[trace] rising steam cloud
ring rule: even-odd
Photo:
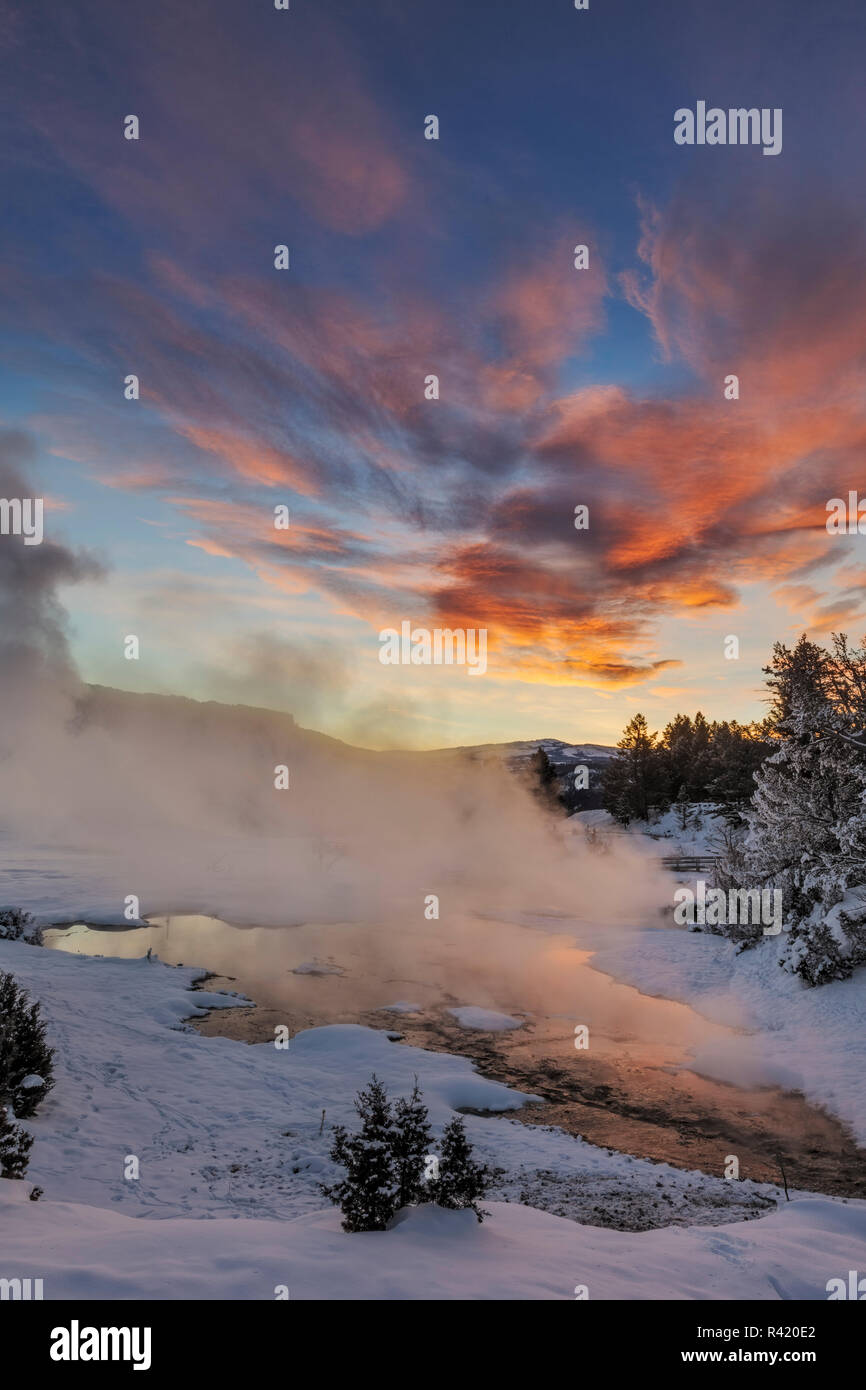
[[[597,856],[544,811],[504,767],[449,753],[372,753],[300,728],[284,713],[162,695],[134,694],[83,684],[70,657],[57,586],[100,575],[98,562],[51,540],[49,527],[43,545],[24,547],[19,537],[0,537],[0,691],[4,713],[0,741],[0,829],[6,862],[0,897],[27,906],[57,899],[57,883],[46,893],[32,849],[40,845],[70,863],[65,912],[120,914],[127,894],[139,896],[142,914],[208,910],[236,921],[275,925],[308,921],[396,921],[434,930],[423,914],[425,896],[436,893],[450,921],[527,910],[645,916],[646,875],[639,899],[621,856]],[[33,453],[25,436],[0,437],[0,496],[33,496],[25,470]],[[275,790],[275,767],[289,768],[289,790]]]

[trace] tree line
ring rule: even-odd
[[[755,788],[754,775],[775,746],[767,721],[743,725],[733,721],[708,721],[700,711],[693,717],[678,713],[660,734],[650,731],[645,715],[638,713],[629,722],[602,779],[603,807],[621,824],[648,819],[652,811],[664,812],[674,803],[712,802],[731,820],[738,822]]]
[[[833,634],[829,647],[810,641],[805,633],[793,647],[777,642],[765,672],[769,712],[765,720],[746,726],[732,722],[708,723],[702,714],[675,717],[660,736],[651,732],[642,713],[632,718],[604,777],[604,807],[621,823],[648,819],[652,810],[695,801],[713,802],[729,822],[724,851],[715,877],[718,888],[781,889],[785,935],[778,962],[810,986],[847,978],[857,965],[866,964],[866,638],[853,647],[845,634]],[[766,940],[761,921],[710,928],[735,939],[741,951]]]

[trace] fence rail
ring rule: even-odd
[[[712,872],[721,861],[718,856],[704,855],[687,856],[681,855],[663,857],[661,861],[664,866],[672,870],[689,873]]]

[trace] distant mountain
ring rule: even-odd
[[[461,754],[471,760],[504,762],[515,774],[526,777],[531,776],[531,764],[539,748],[545,752],[555,774],[557,791],[565,798],[568,811],[596,809],[601,806],[601,776],[610,760],[617,752],[616,747],[592,743],[572,744],[553,738],[494,743],[439,750],[426,756]],[[582,765],[588,768],[588,788],[579,791],[574,788],[573,770]]]

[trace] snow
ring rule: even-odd
[[[651,822],[631,822],[628,827],[621,826],[607,811],[596,809],[577,812],[569,818],[569,825],[576,831],[593,830],[603,838],[629,837],[631,843],[644,849],[647,854],[657,856],[712,856],[720,853],[721,838],[727,824],[724,818],[716,814],[711,803],[694,803],[689,805],[688,824],[682,828],[679,809],[673,807],[663,813],[654,813]]]
[[[380,1012],[392,1012],[404,1014],[419,1013],[423,1010],[421,1004],[404,1001],[396,1001],[396,1002],[386,1005],[380,1007]]]
[[[243,998],[189,988],[205,971],[153,961],[86,957],[4,941],[0,943],[0,969],[9,970],[42,1004],[56,1056],[57,1083],[28,1127],[37,1136],[28,1174],[47,1194],[149,1216],[210,1215],[251,1211],[277,1216],[317,1209],[324,1203],[316,1185],[323,1167],[336,1174],[327,1157],[332,1123],[354,1124],[353,1097],[375,1071],[394,1092],[408,1092],[417,1071],[434,1124],[444,1125],[458,1106],[497,1112],[521,1108],[529,1098],[478,1075],[469,1059],[395,1046],[385,1032],[345,1023],[297,1033],[286,1050],[270,1043],[250,1046],[223,1038],[201,1036],[183,1022],[206,1009],[237,1006]],[[140,1158],[140,1181],[123,1180],[124,1158],[131,1153]],[[319,1136],[322,1109],[327,1111],[327,1130]]]
[[[592,964],[647,993],[688,1002],[708,1019],[754,1031],[751,1047],[753,1063],[761,1065],[765,1077],[802,1090],[809,1100],[828,1109],[849,1126],[860,1144],[866,1143],[866,1039],[862,1023],[866,1010],[866,971],[860,970],[850,979],[810,989],[779,966],[785,938],[765,938],[756,948],[738,955],[731,941],[709,934],[675,933],[662,928],[642,930],[598,950]],[[731,1081],[742,1078],[739,1060],[732,1058]]]
[[[575,1284],[588,1284],[592,1298],[823,1298],[826,1280],[866,1266],[866,1204],[802,1197],[757,1220],[730,1222],[730,1214],[755,1215],[754,1194],[774,1189],[713,1179],[596,1148],[555,1129],[522,1125],[505,1117],[531,1098],[478,1075],[469,1059],[394,1044],[384,1031],[353,1025],[322,1026],[294,1036],[288,1049],[202,1036],[183,1022],[198,1010],[237,1005],[238,998],[189,988],[204,972],[155,962],[88,957],[1,941],[0,963],[41,1000],[56,1058],[56,1084],[28,1129],[36,1136],[27,1182],[0,1181],[1,1277],[43,1277],[46,1298],[273,1298],[276,1285],[289,1285],[292,1298],[572,1298]],[[318,1187],[337,1173],[328,1155],[332,1124],[354,1124],[353,1097],[375,1070],[392,1094],[408,1094],[417,1074],[437,1137],[456,1109],[503,1112],[503,1119],[469,1113],[466,1130],[481,1159],[504,1170],[481,1227],[470,1214],[420,1207],[385,1234],[346,1235]],[[565,1205],[579,1194],[597,1207],[602,1190],[616,1203],[666,1199],[666,1218],[727,1223],[626,1232],[591,1227],[518,1204],[522,1192],[539,1201],[552,1193]],[[139,1158],[139,1180],[123,1177],[128,1155]],[[26,1200],[32,1182],[45,1190],[37,1204]]]
[[[843,894],[841,900],[827,911],[822,911],[820,904],[816,904],[816,910],[813,916],[823,920],[836,941],[837,945],[845,951],[849,944],[840,917],[844,913],[855,919],[861,918],[866,910],[866,887],[856,886],[847,889]]]
[[[56,1055],[57,1083],[29,1127],[36,1136],[29,1175],[51,1199],[82,1201],[149,1217],[260,1215],[284,1219],[322,1209],[318,1182],[339,1176],[328,1156],[332,1124],[355,1124],[353,1098],[375,1070],[393,1094],[408,1094],[417,1073],[435,1127],[442,1129],[458,1107],[506,1115],[532,1098],[478,1076],[470,1060],[393,1043],[393,1032],[345,1024],[296,1034],[287,1050],[201,1036],[182,1022],[203,1008],[226,1008],[250,1002],[234,994],[189,989],[205,972],[142,959],[111,960],[5,942],[0,944],[0,969],[11,969],[42,1003]],[[500,1169],[496,1196],[526,1201],[590,1222],[621,1223],[637,1229],[664,1221],[723,1221],[756,1214],[765,1188],[749,1183],[736,1184],[608,1152],[558,1130],[469,1114],[467,1130],[483,1161]],[[140,1157],[140,1181],[123,1181],[123,1162],[128,1153]]]
[[[713,934],[671,930],[675,888],[685,881],[694,886],[697,875],[671,875],[671,915],[660,925],[638,925],[610,930],[606,924],[579,926],[579,944],[593,948],[592,966],[649,994],[685,1002],[710,1019],[751,1033],[721,1054],[698,1056],[697,1065],[706,1074],[741,1083],[774,1083],[801,1090],[810,1101],[832,1112],[851,1129],[859,1144],[866,1144],[866,1033],[862,1022],[866,1012],[866,969],[857,970],[851,978],[810,988],[780,966],[787,933],[765,938],[753,949],[738,954],[734,943]],[[649,854],[712,854],[721,821],[702,813],[703,828],[680,831],[675,810],[647,825],[632,823],[625,832],[603,810],[578,813],[568,823],[576,828],[589,825],[601,835],[626,834]]]
[[[555,738],[544,738],[531,740],[519,740],[503,743],[462,746],[456,749],[431,750],[431,755],[456,752],[499,760],[531,759],[540,748],[553,758],[578,761],[582,759],[609,759],[617,755],[617,749],[610,746],[590,743],[574,745]]]
[[[469,1029],[485,1031],[502,1031],[522,1027],[525,1020],[475,1006],[462,1006],[447,1009],[449,1013],[456,1017],[461,1026]]]
[[[201,1036],[183,1021],[204,1010],[249,1003],[240,996],[191,989],[205,969],[77,955],[0,940],[0,969],[10,970],[42,1003],[56,1057],[56,1084],[27,1129],[36,1136],[27,1182],[0,1181],[1,1277],[44,1277],[47,1298],[272,1298],[274,1286],[287,1284],[293,1298],[572,1298],[575,1284],[586,1283],[593,1298],[825,1298],[826,1281],[866,1267],[866,1203],[800,1195],[754,1220],[757,1202],[775,1189],[746,1182],[734,1184],[596,1148],[555,1129],[521,1124],[507,1116],[533,1099],[478,1075],[470,1060],[394,1043],[390,1031],[345,1024],[302,1031],[286,1049]],[[660,925],[575,922],[574,935],[593,952],[592,965],[647,992],[688,1002],[706,1016],[743,1029],[742,1039],[695,1059],[710,1075],[799,1086],[866,1137],[866,1042],[863,1037],[866,973],[810,991],[777,965],[783,942],[770,938],[738,957],[728,940]],[[456,1109],[491,1113],[466,1115],[467,1132],[481,1160],[501,1170],[481,1227],[470,1214],[418,1208],[386,1234],[346,1235],[318,1187],[338,1174],[328,1155],[333,1124],[355,1125],[353,1098],[375,1070],[392,1094],[408,1094],[417,1073],[437,1138]],[[713,825],[679,840],[677,826],[630,827],[628,835],[650,855],[709,852]],[[520,1027],[523,1020],[466,1005],[452,1011],[465,1027]],[[54,882],[38,877],[44,901],[21,898],[55,922],[56,894],[65,896],[74,871]],[[600,812],[587,812],[568,822],[622,835]],[[679,1222],[638,1232],[604,1229],[603,1222]],[[139,1180],[123,1178],[127,1155],[140,1159]],[[93,920],[122,922],[94,898]],[[397,1014],[421,1008],[400,999],[384,1008]],[[33,1182],[45,1190],[37,1204],[26,1199]],[[550,1207],[594,1224],[581,1226]]]
[[[271,1300],[285,1287],[291,1300],[573,1299],[578,1285],[585,1286],[590,1299],[686,1299],[825,1300],[827,1281],[863,1267],[866,1244],[866,1205],[813,1198],[790,1202],[760,1221],[706,1229],[669,1228],[634,1234],[585,1227],[527,1207],[487,1201],[488,1219],[480,1226],[471,1212],[453,1212],[427,1205],[407,1213],[386,1233],[347,1234],[341,1231],[339,1212],[329,1208],[288,1222],[262,1219],[143,1221],[117,1211],[53,1201],[27,1202],[25,1183],[0,1182],[0,1224],[3,1230],[3,1270],[21,1278],[43,1278],[45,1299],[178,1299]]]

